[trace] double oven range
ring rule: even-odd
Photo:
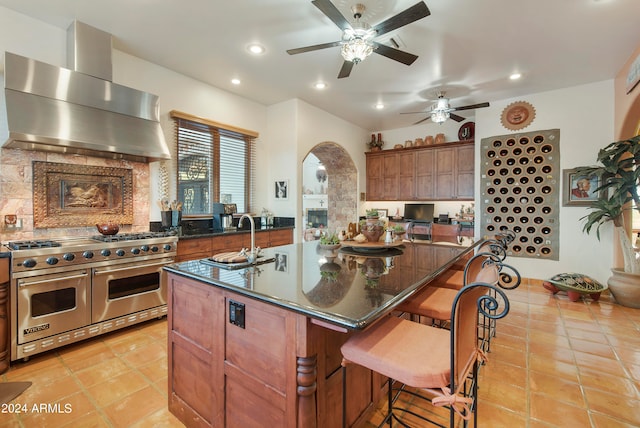
[[[22,241],[10,242],[6,245],[11,252],[10,327],[11,349],[11,360],[24,359],[42,352],[155,318],[160,318],[167,312],[165,283],[161,280],[163,266],[174,262],[178,237],[168,231],[97,236],[73,239]]]

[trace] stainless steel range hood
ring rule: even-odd
[[[159,108],[157,96],[120,85],[111,82],[111,35],[107,33],[76,21],[68,29],[68,70],[11,53],[5,52],[5,88],[7,133],[0,138],[7,140],[2,147],[87,155],[145,162],[172,158],[159,123]]]

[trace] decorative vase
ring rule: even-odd
[[[630,273],[618,268],[612,268],[611,270],[613,275],[609,278],[607,282],[610,291],[617,303],[623,306],[633,308],[640,309],[640,274]]]
[[[361,228],[361,233],[366,237],[368,242],[378,242],[380,238],[384,233],[384,228],[380,221],[378,216],[373,217],[367,217],[364,224]]]
[[[435,136],[435,144],[441,144],[445,142],[445,137],[443,133],[440,133]]]
[[[430,145],[434,144],[434,137],[431,135],[427,135],[424,140],[426,145]]]

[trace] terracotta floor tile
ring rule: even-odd
[[[529,369],[558,377],[558,378],[574,382],[578,382],[578,369],[574,364],[554,360],[547,355],[543,355],[529,354]]]
[[[610,345],[607,343],[598,343],[587,340],[578,339],[574,338],[570,338],[571,346],[573,350],[589,354],[596,356],[614,360],[617,357]]]
[[[77,372],[86,368],[93,366],[97,363],[113,358],[115,355],[113,351],[102,342],[94,341],[89,343],[87,348],[83,348],[83,344],[76,344],[72,350],[68,352],[65,347],[60,353],[64,365],[74,372]]]
[[[19,397],[19,401],[26,403],[53,403],[72,395],[80,392],[81,388],[73,377],[69,376],[65,376],[47,383],[36,381],[26,390]]]
[[[123,337],[116,342],[109,343],[109,347],[117,354],[126,354],[138,350],[147,346],[155,342],[155,340],[150,336],[145,334],[135,333],[128,337]]]
[[[123,355],[122,359],[132,366],[137,367],[146,365],[150,362],[164,358],[166,355],[166,346],[156,342],[152,342]]]
[[[603,371],[596,367],[588,368],[580,368],[580,373],[579,375],[581,384],[585,387],[597,389],[602,391],[620,395],[631,398],[639,398],[640,396],[633,381],[624,377],[611,375]]]
[[[72,423],[88,414],[96,411],[95,407],[87,396],[83,392],[78,392],[73,395],[60,400],[42,401],[31,401],[30,405],[34,405],[40,410],[31,412],[23,418],[25,427],[61,427]],[[42,405],[56,406],[58,407],[39,407]]]
[[[531,418],[560,427],[586,427],[590,426],[589,416],[587,410],[584,406],[580,407],[558,401],[551,397],[543,394],[531,393],[531,403],[530,414]]]
[[[607,358],[578,351],[574,351],[577,366],[580,367],[590,368],[597,367],[604,372],[619,376],[625,376],[626,374],[622,364],[617,360],[613,358]]]
[[[113,425],[117,427],[128,426],[139,422],[145,418],[167,407],[166,399],[152,387],[149,386],[132,394],[104,408],[105,413]]]
[[[545,395],[550,398],[557,401],[567,403],[579,407],[585,407],[585,401],[583,397],[582,390],[579,383],[577,383],[567,381],[561,382],[554,376],[539,372],[531,371],[529,374],[529,386],[531,393]]]
[[[526,419],[522,413],[511,411],[501,406],[481,400],[480,398],[478,408],[478,427],[489,426],[492,428],[505,428],[526,427]]]
[[[101,383],[130,370],[130,369],[120,358],[111,358],[111,359],[100,362],[93,366],[82,370],[76,373],[76,377],[80,380],[84,387],[89,387],[98,383]]]
[[[541,343],[545,343],[554,346],[559,347],[570,348],[569,340],[566,336],[562,335],[558,335],[552,332],[531,331],[530,329],[528,336],[529,338],[529,342]]]
[[[592,413],[593,428],[637,428],[637,425],[628,423],[612,417],[607,415],[603,415],[597,412]]]
[[[616,394],[611,394],[594,388],[584,388],[586,398],[590,409],[599,413],[621,420],[626,423],[635,424],[635,426],[640,426],[640,400],[627,398],[622,397]]]
[[[108,405],[148,386],[150,385],[143,376],[134,371],[128,371],[103,382],[98,383],[87,388],[88,392],[100,407],[105,407]]]
[[[501,382],[488,382],[481,385],[478,394],[479,398],[484,402],[489,402],[509,410],[522,413],[526,412],[528,403],[527,400],[527,389]]]
[[[165,350],[164,356],[159,359],[153,360],[147,364],[137,367],[137,370],[145,376],[151,381],[154,382],[160,379],[167,377],[168,369],[168,363],[166,354]]]
[[[74,428],[78,427],[87,428],[111,428],[105,419],[99,412],[96,411],[75,419],[74,419],[66,424],[59,427],[62,428]]]
[[[160,410],[133,424],[128,427],[132,428],[181,428],[185,426],[171,413],[166,408]]]

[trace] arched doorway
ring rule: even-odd
[[[346,230],[349,223],[357,220],[357,171],[354,163],[347,151],[338,144],[330,142],[324,142],[317,145],[310,150],[305,159],[311,154],[317,158],[324,167],[327,177],[326,181],[327,219],[326,229],[332,233],[342,229]]]

